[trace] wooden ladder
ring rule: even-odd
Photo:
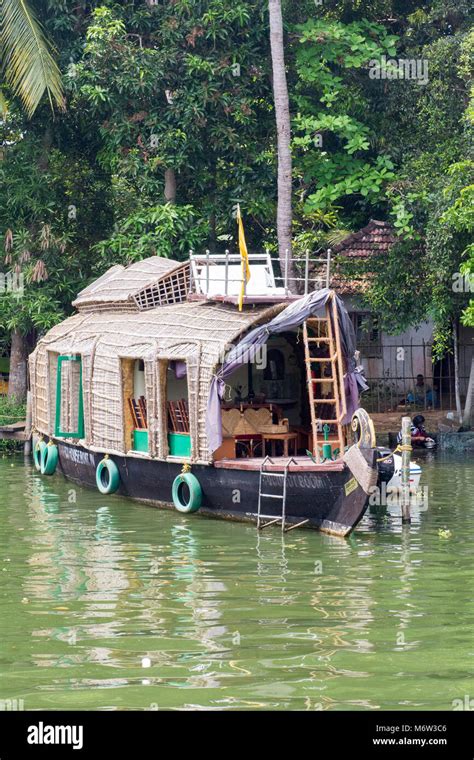
[[[304,348],[313,441],[313,454],[317,463],[321,461],[318,442],[318,425],[327,424],[336,426],[339,446],[339,456],[343,456],[345,443],[342,421],[347,413],[344,386],[344,376],[343,359],[341,351],[337,305],[332,295],[326,305],[326,316],[308,318],[303,325]],[[327,377],[313,378],[312,373],[313,365],[318,364],[331,364],[331,374]],[[335,417],[317,417],[317,406],[321,404],[329,404],[335,411]],[[311,349],[312,345],[319,349],[326,347],[328,356],[322,357],[311,357]],[[331,384],[332,392],[329,399],[322,398],[321,388],[323,384]]]

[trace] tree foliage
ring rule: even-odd
[[[125,263],[155,254],[183,260],[189,248],[222,250],[235,244],[235,203],[241,202],[249,247],[276,249],[276,148],[267,5],[267,0],[176,0],[160,3],[58,0],[31,0],[29,8],[41,19],[44,38],[50,40],[63,81],[66,109],[53,114],[33,75],[27,87],[31,105],[9,77],[1,89],[10,111],[0,120],[0,231],[5,247],[0,273],[23,276],[24,293],[4,292],[0,298],[0,339],[16,328],[33,337],[67,314],[77,292],[115,262]],[[473,161],[472,153],[474,44],[468,0],[377,0],[369,4],[360,0],[305,0],[283,4],[285,55],[293,129],[294,252],[301,256],[307,247],[314,255],[374,218],[392,222],[400,240],[388,257],[370,263],[370,285],[364,303],[379,314],[380,325],[395,332],[429,317],[436,322],[438,354],[449,348],[452,320],[474,324],[472,293],[452,286],[474,272],[472,239]],[[427,82],[373,76],[374,65],[383,58],[426,61],[428,68]],[[4,51],[20,44],[24,65],[33,51],[17,14],[15,24],[2,26]],[[177,188],[172,204],[163,196],[170,172]],[[2,5],[3,15],[26,5],[10,0]],[[59,103],[64,95],[50,86],[51,98]],[[10,52],[3,61],[13,63]]]
[[[405,80],[392,81],[386,89],[382,126],[384,143],[390,144],[391,155],[396,167],[396,177],[388,186],[387,194],[390,201],[388,213],[400,237],[400,243],[385,260],[369,265],[374,274],[371,286],[365,297],[366,305],[378,310],[382,324],[393,333],[424,318],[433,318],[435,325],[435,358],[448,351],[452,340],[452,322],[463,314],[466,325],[472,318],[472,307],[468,308],[469,292],[456,286],[462,268],[468,267],[469,237],[472,233],[466,213],[472,179],[472,150],[472,103],[470,96],[472,81],[473,44],[467,8],[463,3],[443,5],[435,3],[431,9],[419,8],[407,18],[411,25],[402,38],[398,47],[404,57],[426,60],[429,74],[428,81],[423,87]],[[392,301],[396,308],[388,310]]]
[[[296,54],[296,64],[299,79],[296,100],[299,110],[295,120],[296,133],[295,145],[299,150],[299,165],[304,186],[305,210],[329,209],[342,200],[350,199],[352,209],[363,200],[375,206],[383,195],[388,182],[394,179],[394,165],[388,154],[379,151],[375,142],[377,118],[367,119],[370,112],[368,93],[370,81],[367,75],[368,63],[385,55],[395,55],[396,37],[387,33],[383,26],[363,21],[346,24],[325,19],[312,19],[297,27],[300,44]]]
[[[174,3],[135,7],[113,5],[96,9],[89,25],[83,60],[68,69],[67,80],[75,108],[87,108],[98,122],[102,145],[98,157],[101,164],[121,181],[121,192],[129,194],[129,208],[133,215],[146,205],[153,207],[163,198],[165,169],[172,169],[176,175],[178,203],[193,206],[198,216],[209,220],[211,237],[227,231],[232,219],[232,207],[239,199],[246,213],[269,219],[273,206],[271,134],[271,99],[263,2],[245,2],[232,0],[190,3],[179,0]]]
[[[26,0],[2,0],[0,7],[0,55],[2,75],[15,95],[20,98],[28,116],[32,116],[46,93],[52,110],[56,107],[60,109],[64,107],[63,89],[60,71],[54,56],[55,51],[47,37],[39,20],[34,5]],[[4,95],[2,102],[4,112],[6,109],[6,100]]]

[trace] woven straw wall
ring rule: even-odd
[[[200,302],[186,303],[134,313],[111,311],[76,314],[55,327],[40,341],[30,361],[30,368],[34,398],[34,425],[37,430],[50,435],[54,434],[57,355],[66,353],[82,355],[85,444],[104,452],[126,453],[127,445],[124,436],[124,407],[122,389],[121,358],[144,359],[150,450],[150,454],[159,458],[168,456],[166,395],[162,377],[168,362],[179,359],[187,362],[192,460],[210,461],[206,432],[206,414],[211,380],[227,346],[238,339],[246,331],[262,321],[268,321],[283,308],[284,304],[271,307],[255,307],[239,313],[233,306]]]

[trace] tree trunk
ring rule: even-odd
[[[53,138],[53,133],[51,123],[48,123],[43,134],[41,145],[41,152],[40,156],[38,160],[38,166],[41,172],[44,173],[48,170],[49,166],[50,151],[52,146]]]
[[[465,405],[463,421],[465,425],[466,423],[471,426],[473,417],[474,407],[474,403],[473,405],[474,397],[474,356],[471,362],[471,366]]]
[[[166,202],[175,203],[176,201],[176,177],[175,170],[170,168],[165,169],[165,186],[164,193]]]
[[[8,392],[8,398],[20,402],[24,402],[27,394],[27,359],[29,351],[28,336],[17,330],[12,330],[11,337],[10,368]],[[46,126],[41,141],[41,151],[38,161],[38,167],[41,173],[46,173],[48,169],[50,161],[50,153],[53,142],[53,130],[52,123],[49,121]],[[36,232],[36,224],[32,222],[29,226],[29,230],[33,239]]]
[[[211,253],[216,251],[217,243],[216,217],[215,211],[212,211],[209,216],[209,246]]]
[[[8,398],[22,403],[25,400],[27,391],[27,355],[28,351],[25,336],[18,330],[13,330],[11,336],[10,369],[8,391]]]
[[[462,412],[460,392],[459,365],[458,336],[458,324],[456,318],[452,322],[453,345],[454,355],[454,371],[455,393],[455,399],[457,416],[460,424],[462,424]]]
[[[277,230],[279,257],[282,270],[282,277],[287,272],[289,278],[294,277],[294,268],[292,262],[292,179],[291,132],[289,101],[285,66],[283,28],[281,4],[281,0],[269,0],[270,39],[273,77],[273,87],[277,132],[278,164],[278,187]],[[296,292],[296,282],[292,279],[288,279],[288,287],[291,292]]]

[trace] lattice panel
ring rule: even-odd
[[[190,266],[186,265],[152,285],[144,289],[134,296],[135,302],[140,310],[148,310],[160,306],[180,303],[186,300],[190,287]]]

